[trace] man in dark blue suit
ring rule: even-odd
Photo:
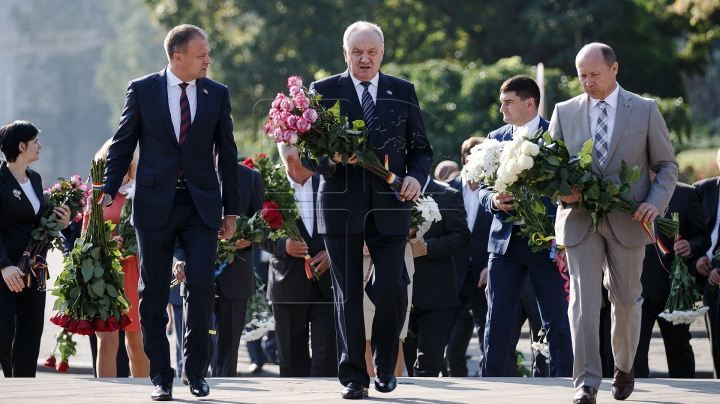
[[[159,401],[171,400],[174,371],[170,363],[169,344],[165,334],[167,319],[165,312],[169,297],[169,284],[175,240],[179,239],[186,256],[186,313],[185,358],[182,379],[194,396],[209,395],[209,388],[203,377],[208,366],[209,332],[214,302],[214,260],[218,237],[229,238],[235,231],[235,216],[239,214],[239,187],[236,146],[233,138],[228,87],[205,77],[210,63],[207,35],[202,29],[191,25],[182,25],[171,29],[165,40],[165,48],[170,64],[161,71],[130,82],[120,123],[109,150],[103,188],[105,196],[115,196],[138,143],[141,150],[137,170],[133,215],[138,241],[141,276],[139,287],[140,303],[139,308],[144,349],[150,361],[150,376],[155,387],[151,397]],[[218,157],[217,162],[220,180],[213,159],[215,153]]]
[[[466,353],[475,328],[479,336],[483,335],[487,311],[487,302],[484,291],[487,280],[487,271],[489,256],[487,248],[492,216],[479,204],[479,183],[466,180],[459,176],[447,182],[451,187],[458,190],[462,194],[466,216],[466,224],[471,232],[471,243],[469,249],[455,254],[454,260],[460,304],[453,314],[447,338],[447,345],[446,356],[448,368],[448,375],[452,377],[469,377],[466,357]],[[464,141],[461,147],[461,153],[463,166],[467,163],[467,157],[474,146],[483,142],[485,138],[473,137]],[[481,362],[484,350],[482,337],[479,339]]]
[[[563,280],[556,264],[546,251],[534,253],[529,247],[527,238],[516,235],[524,224],[507,222],[508,211],[514,210],[514,196],[507,194],[499,194],[484,186],[480,189],[480,202],[485,209],[494,214],[488,247],[490,262],[488,269],[488,311],[485,332],[485,354],[481,371],[484,377],[498,377],[505,376],[510,334],[520,298],[525,285],[525,279],[528,274],[535,290],[543,326],[546,330],[550,357],[549,375],[567,377],[572,376],[572,347],[568,315],[568,303]],[[489,134],[489,138],[504,141],[511,140],[514,132],[523,126],[532,134],[539,128],[547,131],[549,123],[538,115],[537,107],[540,100],[540,91],[534,80],[526,76],[516,76],[503,83],[500,90],[501,112],[507,125]],[[548,213],[554,215],[556,208],[548,201],[544,201],[548,207]]]
[[[322,175],[319,191],[319,232],[323,235],[330,260],[336,315],[337,346],[339,363],[338,373],[340,381],[345,387],[342,398],[366,398],[369,379],[364,358],[365,334],[363,319],[363,293],[362,248],[365,240],[376,268],[366,290],[376,308],[371,343],[374,364],[376,368],[375,389],[381,392],[393,391],[397,383],[393,375],[399,348],[399,334],[406,316],[408,276],[404,266],[404,251],[410,225],[410,201],[416,200],[428,176],[432,161],[432,150],[429,144],[413,84],[379,72],[384,50],[383,33],[377,25],[358,21],[347,28],[343,38],[343,50],[348,67],[346,72],[313,83],[310,87],[323,96],[323,105],[329,109],[339,100],[341,113],[351,120],[364,120],[369,130],[369,138],[380,161],[388,161],[390,171],[404,178],[400,195],[405,201],[398,200],[384,180],[355,164],[357,156],[348,156],[347,164],[340,164],[342,156],[323,157],[319,162],[303,156],[303,166]]]

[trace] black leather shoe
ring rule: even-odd
[[[203,378],[194,374],[183,371],[181,380],[185,385],[189,385],[191,394],[198,397],[203,397],[209,395],[210,390],[209,386]]]
[[[342,399],[360,399],[368,397],[368,389],[358,382],[353,381],[353,382],[348,383],[348,385],[343,389],[342,394]]]
[[[172,383],[162,383],[157,385],[151,395],[152,401],[169,401],[173,400],[172,393]]]
[[[587,386],[583,386],[578,388],[575,395],[573,399],[573,404],[596,404],[596,400],[597,392],[593,387]]]
[[[393,391],[397,386],[397,381],[394,375],[387,376],[378,374],[375,378],[375,389],[382,393],[388,393]]]

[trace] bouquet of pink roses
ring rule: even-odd
[[[356,120],[350,123],[345,116],[340,115],[340,103],[336,102],[332,108],[328,109],[321,105],[322,94],[308,91],[304,86],[300,77],[290,76],[288,80],[289,97],[283,93],[278,93],[269,112],[269,119],[263,126],[263,132],[274,138],[276,143],[283,142],[293,144],[302,152],[306,152],[311,159],[318,160],[323,157],[331,157],[338,153],[343,156],[343,164],[347,164],[347,158],[353,154],[357,156],[359,165],[385,180],[398,196],[402,186],[402,178],[389,171],[386,165],[383,165],[374,152],[372,144],[367,142],[367,130],[362,120]]]

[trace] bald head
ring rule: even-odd
[[[601,43],[592,43],[583,47],[576,57],[576,67],[580,81],[586,94],[593,99],[599,100],[603,100],[613,92],[617,86],[616,79],[618,68],[614,52],[609,46]]]
[[[615,54],[612,48],[605,44],[599,42],[595,42],[586,45],[579,51],[576,57],[576,66],[580,60],[590,57],[594,58],[601,57],[606,64],[609,68],[617,62]]]

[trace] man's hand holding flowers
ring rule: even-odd
[[[495,210],[510,211],[515,210],[514,202],[515,198],[512,194],[504,193],[497,193],[493,195],[492,201],[492,205]]]
[[[286,251],[290,256],[298,258],[304,258],[307,253],[308,255],[308,249],[307,244],[303,241],[296,241],[291,238],[287,238],[286,243]]]
[[[251,242],[243,238],[242,238],[238,240],[237,240],[234,245],[239,249],[243,249],[249,247],[251,243]]]
[[[329,257],[326,252],[327,251],[323,250],[317,253],[316,256],[312,258],[311,264],[315,267],[315,271],[317,274],[319,276],[329,269]]]
[[[421,187],[418,181],[414,178],[408,175],[403,180],[403,184],[400,192],[400,196],[406,200],[414,202],[421,196]]]

